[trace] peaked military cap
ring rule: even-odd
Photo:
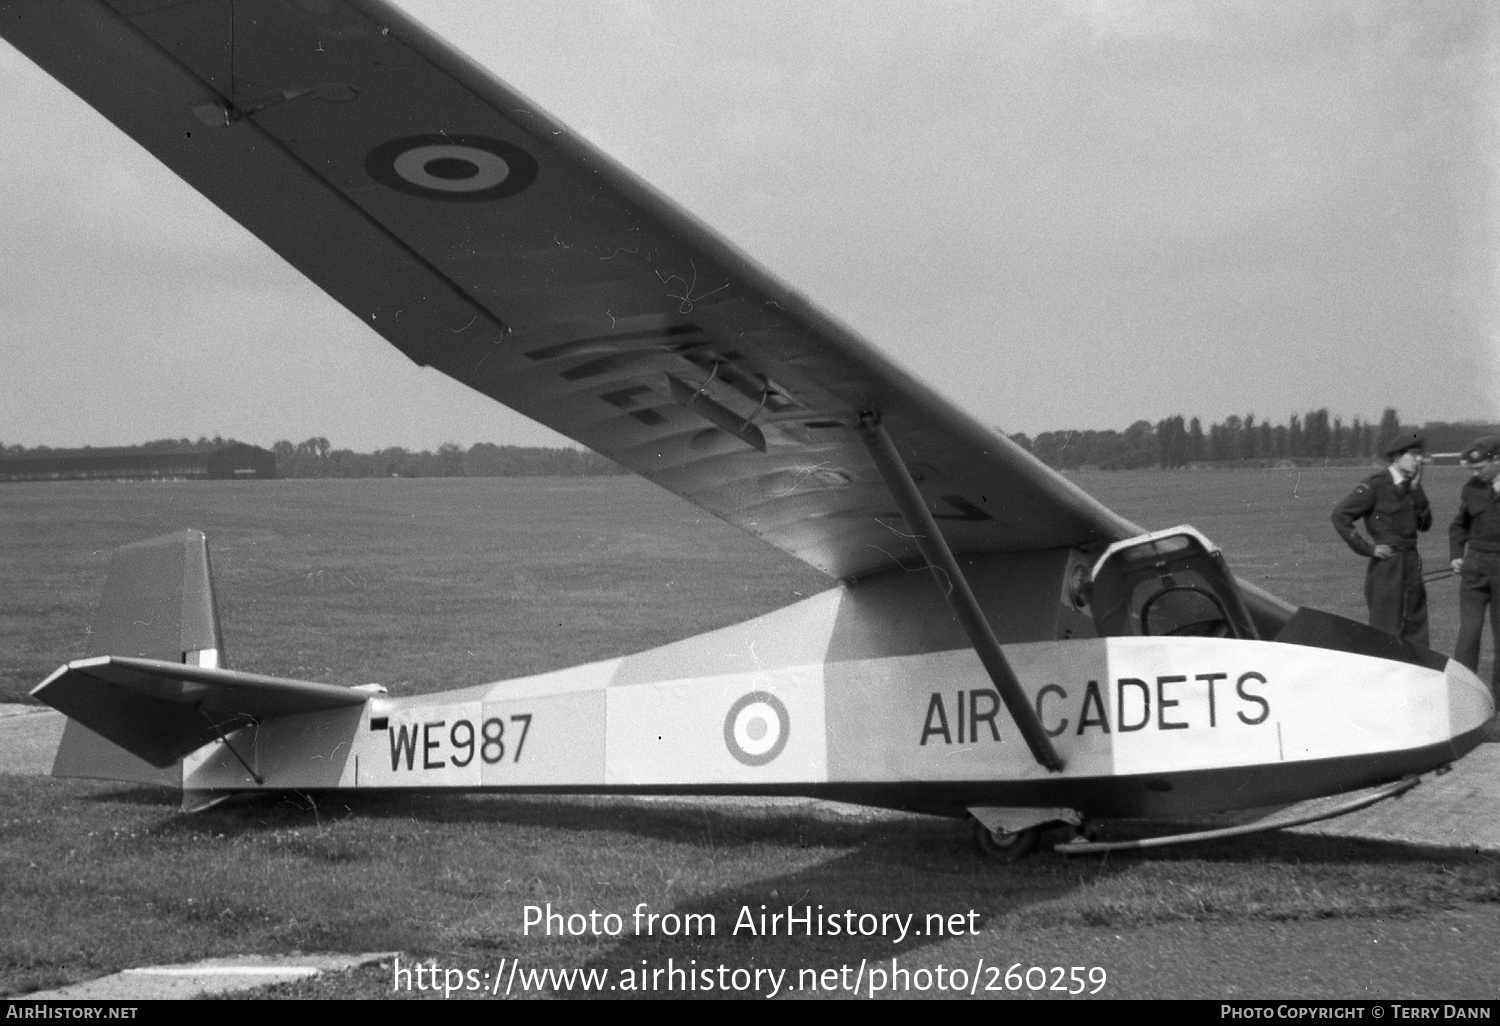
[[[1423,435],[1413,430],[1404,430],[1383,441],[1380,450],[1382,456],[1387,459],[1393,460],[1408,451],[1416,449],[1425,449],[1426,441]]]
[[[1460,455],[1461,463],[1470,464],[1477,463],[1500,457],[1500,435],[1483,435],[1471,442]]]

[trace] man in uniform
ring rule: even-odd
[[[1370,625],[1427,647],[1429,641],[1426,596],[1417,544],[1418,532],[1429,530],[1432,520],[1430,505],[1420,482],[1425,455],[1425,439],[1415,432],[1405,431],[1382,445],[1382,456],[1389,461],[1388,467],[1359,484],[1350,495],[1336,506],[1332,515],[1333,527],[1355,553],[1368,558],[1365,589]],[[1369,538],[1356,531],[1355,523],[1363,518]]]
[[[1487,610],[1497,657],[1492,686],[1496,696],[1500,700],[1500,595],[1495,594],[1500,585],[1500,435],[1486,435],[1475,440],[1463,453],[1462,461],[1473,469],[1473,475],[1461,491],[1459,510],[1449,528],[1451,567],[1460,577],[1460,627],[1454,655],[1456,661],[1477,672],[1484,621]]]

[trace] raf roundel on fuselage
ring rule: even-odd
[[[746,694],[736,701],[727,714],[724,726],[724,738],[730,754],[741,763],[750,766],[763,766],[774,760],[786,746],[790,733],[790,717],[784,704],[773,694],[762,690]]]

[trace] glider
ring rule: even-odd
[[[120,549],[107,582],[89,657],[63,666],[33,692],[71,718],[54,772],[167,781],[183,788],[186,808],[258,789],[439,788],[625,793],[806,795],[976,819],[985,845],[1012,853],[1034,843],[1039,826],[1126,817],[1164,818],[1289,802],[1400,782],[1458,759],[1479,742],[1494,712],[1488,688],[1459,664],[1330,614],[1293,607],[1235,578],[1216,546],[1189,527],[1147,534],[936,393],[663,197],[398,10],[376,0],[0,0],[0,33],[409,357],[555,429],[835,578],[832,589],[747,623],[616,660],[415,698],[258,676],[225,667],[204,537],[191,531]]]

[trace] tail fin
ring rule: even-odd
[[[114,554],[99,607],[90,629],[89,655],[133,656],[194,665],[227,668],[213,589],[206,536],[192,529],[120,547]]]
[[[184,757],[237,731],[286,716],[363,706],[371,691],[239,672],[223,668],[223,648],[213,595],[206,541],[203,533],[190,530],[117,549],[90,635],[92,656],[65,664],[32,691],[32,695],[70,717],[53,766],[53,775],[127,780],[182,787]],[[258,785],[263,779],[231,748]],[[253,757],[253,734],[247,743]]]
[[[227,665],[214,596],[206,537],[201,531],[191,529],[121,547],[115,551],[100,603],[90,627],[89,655],[113,654],[149,658],[198,666],[221,667]],[[113,779],[180,787],[182,774],[180,761],[160,769],[69,717],[52,768],[53,776]]]

